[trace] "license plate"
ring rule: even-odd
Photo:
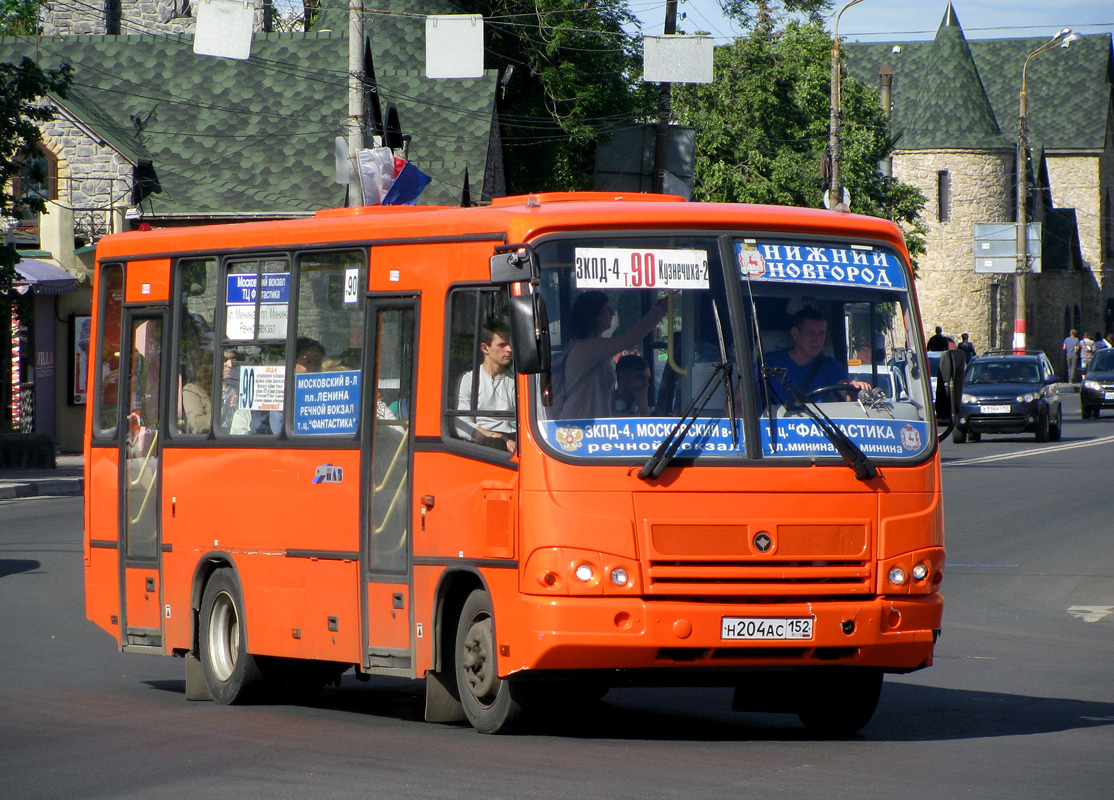
[[[981,412],[988,414],[1005,414],[1009,413],[1011,409],[1011,405],[987,405],[980,408]]]
[[[814,618],[810,617],[800,618],[755,618],[723,617],[721,624],[721,638],[735,640],[807,640],[812,638]]]
[[[1114,391],[1105,391],[1104,394],[1104,399],[1107,400],[1114,400]]]

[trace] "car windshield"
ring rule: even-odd
[[[1102,350],[1095,354],[1089,366],[1089,371],[1114,371],[1114,348]]]
[[[965,377],[965,385],[994,384],[1031,384],[1040,382],[1039,369],[1035,363],[1016,361],[980,361],[973,361],[968,367]]]
[[[736,459],[744,456],[841,458],[831,436],[794,398],[794,391],[820,406],[838,429],[870,458],[917,458],[932,444],[927,365],[912,333],[912,306],[904,267],[893,252],[860,245],[717,237],[694,233],[686,235],[621,235],[552,239],[535,245],[541,268],[540,290],[549,313],[553,368],[535,382],[535,415],[542,440],[560,457],[640,460],[648,458],[667,437],[681,437],[675,458]],[[795,363],[804,353],[809,366],[802,369]]]

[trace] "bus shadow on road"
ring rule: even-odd
[[[599,702],[557,706],[536,713],[524,735],[595,739],[710,742],[721,741],[821,741],[828,737],[819,737],[806,730],[795,715],[731,712],[732,688],[621,688],[612,690]],[[1114,726],[1114,703],[946,688],[887,681],[878,708],[871,722],[857,734],[842,738],[857,741],[928,742],[1053,733]],[[380,677],[363,683],[348,675],[338,687],[328,687],[317,700],[304,706],[368,718],[369,725],[377,718],[424,724],[424,682]],[[152,688],[184,693],[184,681],[151,681]]]
[[[42,565],[40,561],[29,559],[0,559],[0,578],[16,574],[31,572],[39,569]]]

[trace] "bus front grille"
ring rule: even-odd
[[[869,562],[841,560],[779,561],[671,561],[658,560],[649,562],[647,587],[649,595],[711,596],[721,598],[744,596],[771,597],[809,597],[871,594],[873,590],[873,571]]]

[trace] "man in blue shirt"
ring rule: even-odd
[[[818,388],[840,384],[847,385],[847,393],[840,391],[829,392],[813,399],[821,401],[837,401],[850,399],[859,390],[871,390],[869,382],[849,380],[846,366],[822,352],[827,336],[827,320],[817,309],[804,306],[793,317],[790,333],[795,345],[789,350],[780,350],[765,354],[765,366],[785,371],[785,380],[797,389],[804,396]],[[792,395],[776,376],[769,380],[771,402],[784,405],[792,400]],[[758,396],[763,399],[763,393],[760,387]]]

